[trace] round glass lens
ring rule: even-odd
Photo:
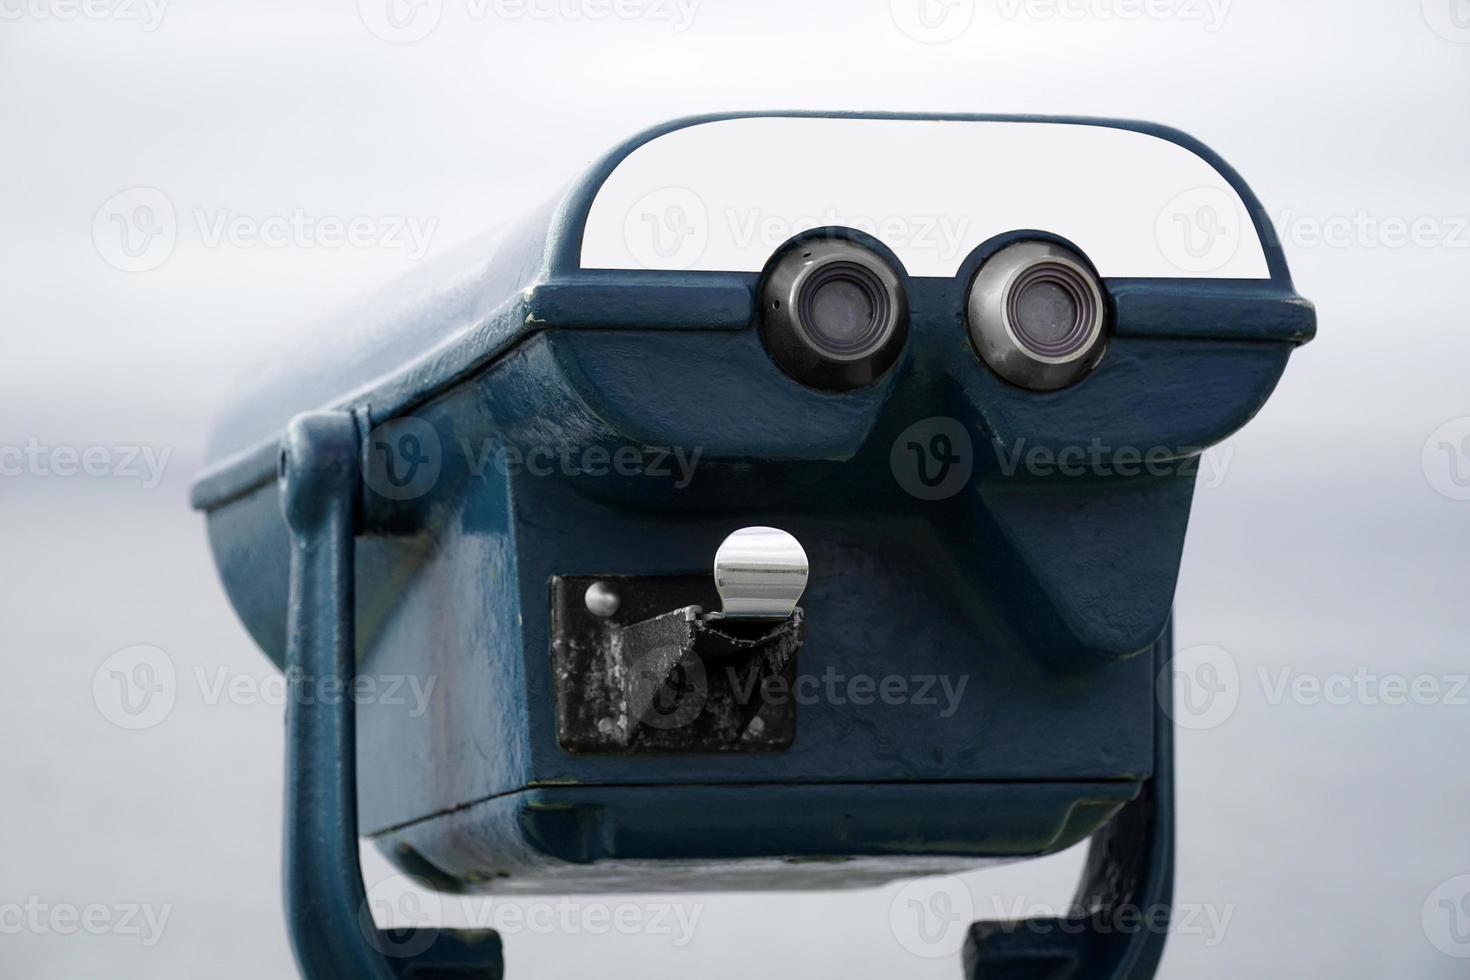
[[[810,301],[810,328],[817,342],[836,350],[847,351],[861,348],[869,339],[874,327],[877,313],[870,291],[855,281],[845,278],[832,278],[816,286]]]
[[[1015,302],[1016,327],[1032,342],[1043,348],[1052,348],[1065,343],[1076,328],[1078,316],[1078,306],[1069,290],[1053,282],[1042,281],[1032,283],[1024,287]]]

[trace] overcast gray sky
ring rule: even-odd
[[[389,21],[386,0],[256,3],[0,0],[0,446],[139,446],[159,462],[156,479],[21,474],[3,480],[5,669],[0,718],[12,748],[0,765],[0,904],[169,906],[157,943],[121,933],[63,936],[54,927],[0,934],[0,970],[29,977],[278,977],[288,968],[278,900],[280,709],[268,703],[216,704],[185,688],[169,718],[143,732],[118,729],[93,703],[92,673],[113,652],[141,642],[166,650],[184,676],[219,667],[255,679],[269,674],[217,588],[199,521],[183,500],[212,416],[237,372],[333,308],[546,197],[612,144],[667,117],[730,109],[793,108],[1086,114],[1174,124],[1210,144],[1243,174],[1277,222],[1299,291],[1318,305],[1320,338],[1295,356],[1273,402],[1236,438],[1224,479],[1199,489],[1179,594],[1179,646],[1224,648],[1240,670],[1239,706],[1224,725],[1180,734],[1180,900],[1233,910],[1227,929],[1172,936],[1165,976],[1460,977],[1469,949],[1431,920],[1440,900],[1470,893],[1465,765],[1470,709],[1445,696],[1430,704],[1272,700],[1281,670],[1322,679],[1359,673],[1452,682],[1467,670],[1463,613],[1470,506],[1456,477],[1470,473],[1470,414],[1466,285],[1470,278],[1470,7],[1461,0],[1296,3],[1277,0],[960,0],[919,19],[917,1],[638,0],[633,17],[595,17],[582,5],[430,0]],[[615,976],[958,976],[955,962],[913,958],[886,927],[892,888],[843,896],[710,896],[688,947],[653,938],[507,936],[514,975],[559,976],[578,963]],[[336,248],[311,240],[279,246],[215,234],[237,217],[252,228],[293,216],[401,216],[420,237]],[[171,252],[128,257],[107,234],[111,200],[160,193],[176,215]],[[1079,863],[1074,852],[1032,869],[967,876],[977,904],[993,893],[1061,902]],[[1405,244],[1393,229],[1416,222],[1424,234]]]

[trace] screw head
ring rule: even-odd
[[[608,618],[616,614],[621,604],[621,599],[617,592],[607,583],[599,581],[591,584],[587,589],[584,596],[584,600],[587,610],[592,614],[600,618]]]

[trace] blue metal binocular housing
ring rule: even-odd
[[[287,863],[298,955],[307,974],[324,976],[320,919],[362,892],[347,842],[370,836],[400,865],[447,889],[504,891],[844,887],[1054,852],[1094,835],[1090,888],[1167,898],[1172,838],[1167,700],[1168,621],[1199,458],[1259,410],[1316,317],[1294,290],[1262,207],[1234,171],[1190,137],[1155,125],[1077,119],[792,115],[706,117],[661,126],[612,151],[557,201],[499,237],[468,243],[283,352],[223,418],[195,493],[226,590],[253,638],[291,677]],[[977,925],[966,969],[1000,971],[1023,937]],[[1151,955],[1071,951],[1047,954],[1140,973]],[[313,698],[326,678],[350,693]]]

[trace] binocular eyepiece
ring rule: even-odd
[[[815,388],[842,390],[868,385],[891,367],[901,353],[908,331],[909,310],[903,282],[887,261],[867,247],[843,240],[816,240],[797,243],[778,256],[764,281],[764,340],[774,359],[792,377]]]
[[[904,280],[883,255],[855,241],[825,238],[796,241],[777,255],[766,273],[762,293],[762,332],[768,351],[787,374],[812,388],[845,391],[872,383],[898,361],[909,332],[909,307]],[[965,306],[968,329],[975,351],[998,376],[1019,387],[1041,391],[1060,389],[1081,380],[1099,361],[1106,346],[1107,301],[1104,287],[1088,262],[1072,250],[1047,240],[1021,240],[1003,248],[985,260],[971,281]]]
[[[1098,364],[1105,347],[1106,298],[1101,281],[1081,257],[1060,245],[1039,241],[1023,241],[999,251],[981,267],[970,288],[967,301],[968,329],[977,352],[995,372],[1015,385],[1036,390],[1054,390],[1077,382]]]

